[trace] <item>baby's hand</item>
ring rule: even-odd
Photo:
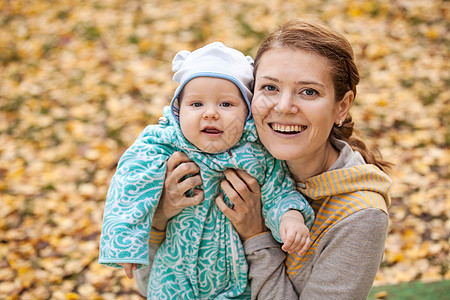
[[[308,249],[310,242],[309,230],[304,223],[304,220],[302,215],[299,211],[295,210],[291,210],[282,215],[280,226],[280,235],[283,242],[282,250],[289,253],[298,252],[299,255],[304,253]]]
[[[133,277],[132,269],[133,270],[137,270],[137,264],[135,263],[117,263],[123,267],[126,274],[129,279],[132,279]]]

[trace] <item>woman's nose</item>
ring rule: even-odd
[[[298,109],[294,101],[295,100],[293,96],[289,93],[283,93],[274,107],[274,111],[278,113],[289,114],[294,114],[298,112]]]

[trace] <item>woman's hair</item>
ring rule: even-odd
[[[256,74],[261,57],[267,51],[274,48],[287,47],[315,53],[327,59],[329,65],[335,92],[335,99],[338,103],[350,89],[356,98],[356,87],[360,79],[358,70],[354,60],[354,54],[351,46],[347,39],[341,34],[330,27],[313,21],[301,19],[294,19],[289,21],[266,37],[259,48],[255,57],[254,70]],[[377,165],[381,170],[386,171],[391,167],[391,163],[383,160],[380,153],[375,147],[372,152],[367,146],[364,141],[356,137],[353,133],[357,134],[351,115],[349,112],[341,127],[339,127],[335,124],[331,130],[330,137],[345,141],[355,150],[361,153],[367,163]]]

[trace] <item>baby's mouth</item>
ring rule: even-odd
[[[209,134],[220,134],[224,131],[222,131],[216,128],[212,127],[207,127],[203,129],[202,132]]]
[[[299,125],[284,125],[276,123],[269,123],[270,126],[274,131],[285,134],[297,134],[302,132],[307,129],[307,126]]]

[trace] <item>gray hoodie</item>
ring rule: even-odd
[[[388,227],[388,219],[387,208],[390,203],[388,192],[390,181],[387,175],[374,166],[366,164],[360,154],[352,150],[349,145],[341,141],[335,141],[335,145],[340,151],[340,156],[333,166],[326,172],[298,183],[299,189],[309,200],[316,213],[316,218],[311,233],[311,244],[309,250],[302,256],[287,254],[282,251],[279,244],[267,233],[261,234],[248,239],[244,244],[247,261],[249,265],[249,278],[251,282],[252,299],[362,299],[366,299],[371,288],[383,255]]]

